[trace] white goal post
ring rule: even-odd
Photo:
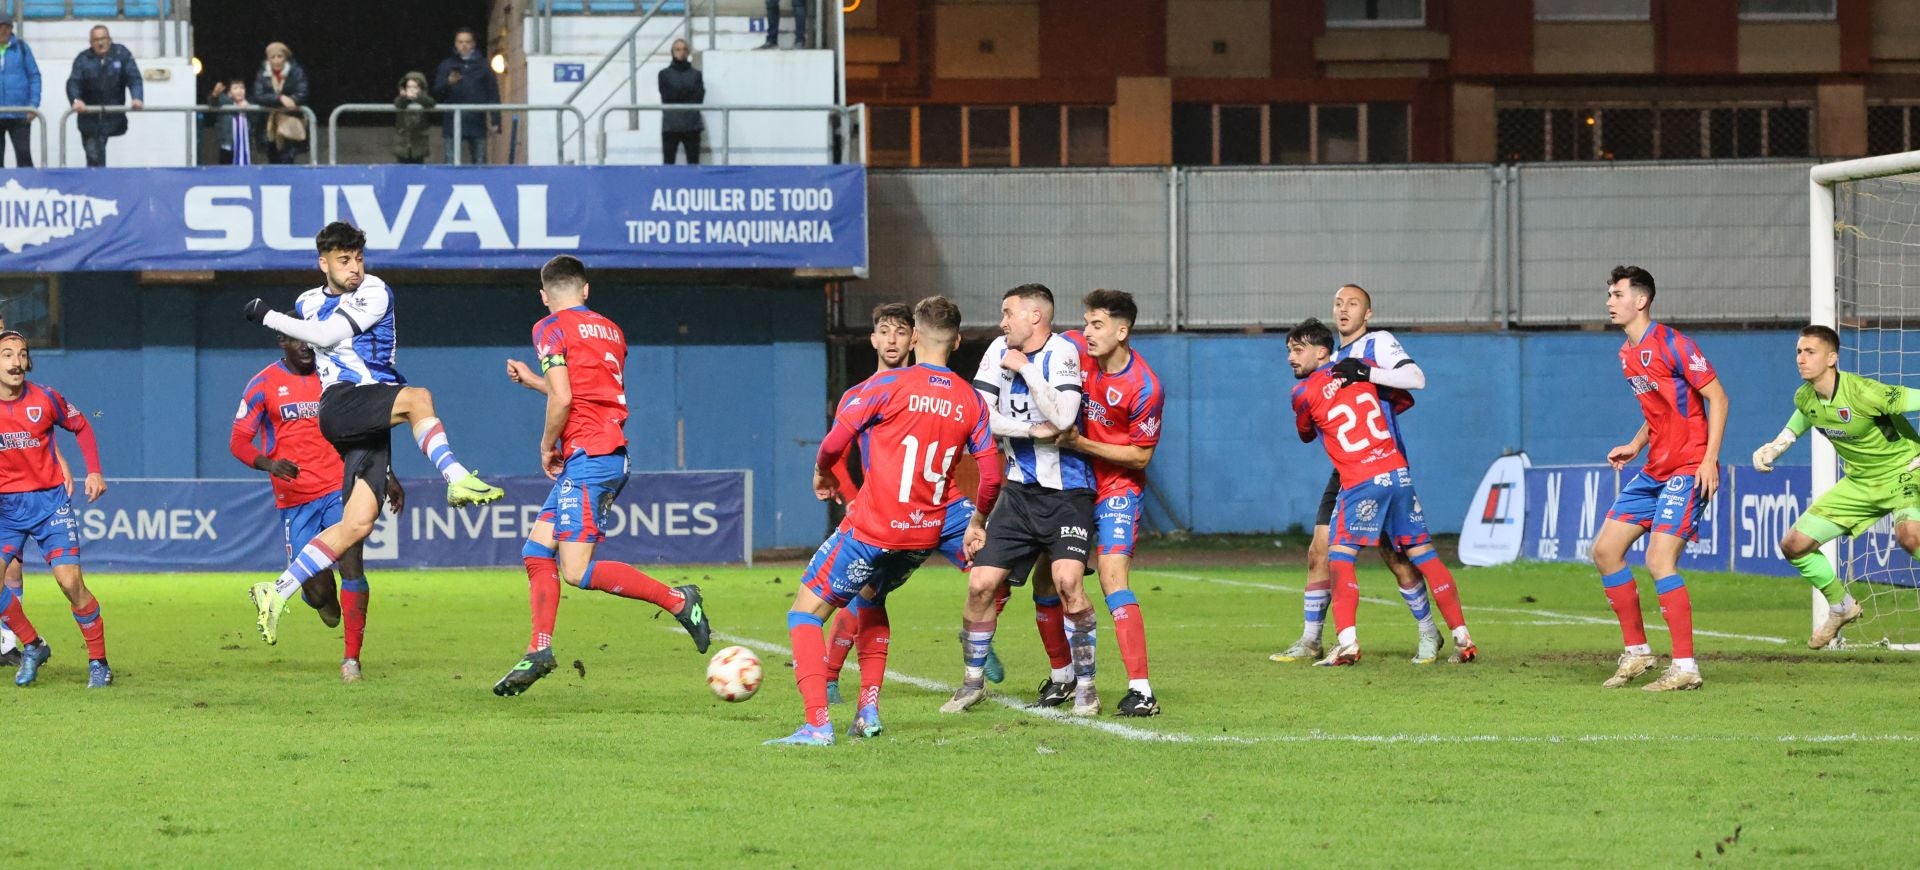
[[[1839,319],[1840,276],[1837,269],[1842,226],[1836,219],[1837,185],[1920,172],[1920,151],[1816,165],[1809,172],[1810,322],[1841,330]],[[1817,497],[1833,486],[1839,477],[1838,460],[1830,442],[1823,438],[1811,438],[1813,497]],[[1816,589],[1811,592],[1811,623],[1816,628],[1825,620],[1829,607]],[[1837,558],[1839,549],[1837,540],[1826,545],[1824,551],[1845,579],[1852,566]],[[1890,644],[1900,649],[1920,649],[1920,644]]]

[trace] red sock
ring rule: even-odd
[[[1690,658],[1694,656],[1690,595],[1679,575],[1656,581],[1656,588],[1669,587],[1657,593],[1661,612],[1672,638],[1672,654],[1674,658]]]
[[[1424,558],[1415,560],[1415,565],[1425,580],[1434,604],[1450,630],[1466,625],[1458,589],[1453,576],[1436,552],[1428,551]]]
[[[996,620],[1000,614],[1002,614],[1010,599],[1011,595],[1011,587],[1004,584],[997,589],[994,604]]]
[[[18,589],[11,587],[0,589],[0,622],[4,622],[5,626],[15,634],[20,645],[30,644],[39,638],[37,631],[24,613]]]
[[[556,561],[553,557],[528,556],[522,559],[528,578],[532,631],[527,652],[533,652],[550,647],[557,616],[558,603],[560,599],[560,583]]]
[[[1148,658],[1144,626],[1137,602],[1131,602],[1111,611],[1114,631],[1125,670],[1130,680],[1148,678]]]
[[[861,625],[860,611],[839,610],[835,615],[830,638],[826,652],[826,672],[828,681],[837,681],[850,653],[854,648]]]
[[[106,656],[104,637],[104,620],[100,613],[100,607],[97,599],[93,599],[83,606],[72,610],[88,650],[88,658],[94,660],[104,660]]]
[[[1064,608],[1058,596],[1044,599],[1035,598],[1035,620],[1037,629],[1048,657],[1051,668],[1058,670],[1070,667],[1072,663],[1071,651],[1067,637],[1064,618]]]
[[[583,587],[631,599],[642,600],[652,603],[671,613],[678,613],[685,601],[682,594],[625,563],[606,561],[597,561],[590,564]]]
[[[857,638],[861,679],[861,689],[858,705],[863,706],[877,704],[885,673],[890,643],[890,622],[885,606],[867,604],[857,613],[858,625]]]
[[[345,652],[345,658],[359,659],[365,630],[368,606],[369,588],[365,579],[348,579],[343,577],[340,581],[339,598],[343,617]]]
[[[1359,594],[1353,557],[1342,553],[1333,553],[1329,559],[1329,566],[1334,580],[1332,600],[1332,608],[1336,633],[1355,627]]]
[[[1630,569],[1624,569],[1612,575],[1604,575],[1605,593],[1621,627],[1623,642],[1626,646],[1645,645],[1647,641],[1638,590]]]
[[[789,612],[790,643],[794,656],[794,666],[796,682],[803,701],[808,725],[818,727],[830,722],[826,690],[825,645],[821,619],[802,612]]]

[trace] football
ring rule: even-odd
[[[707,684],[717,697],[729,702],[740,702],[751,698],[757,691],[763,678],[762,663],[753,651],[743,646],[736,645],[725,648],[716,653],[710,661],[707,671]]]

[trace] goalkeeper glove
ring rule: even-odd
[[[1752,465],[1755,470],[1765,473],[1772,470],[1773,465],[1786,450],[1793,444],[1797,437],[1789,430],[1783,430],[1774,440],[1764,444],[1755,451],[1752,458]]]
[[[243,307],[243,314],[247,320],[257,323],[263,323],[265,314],[271,309],[262,299],[256,298],[246,303]]]
[[[1330,371],[1331,375],[1342,382],[1342,386],[1350,385],[1354,383],[1369,383],[1371,367],[1361,360],[1354,357],[1348,357],[1335,364]]]

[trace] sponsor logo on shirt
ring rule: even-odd
[[[1636,375],[1628,377],[1628,382],[1633,395],[1638,396],[1646,393],[1658,391],[1657,381],[1644,375]]]
[[[301,419],[316,419],[318,415],[319,402],[299,402],[281,405],[279,409],[281,421],[289,422]]]
[[[1082,527],[1070,525],[1065,525],[1060,527],[1059,534],[1061,538],[1075,538],[1084,540],[1089,537],[1086,529]]]
[[[952,381],[948,378],[938,375],[929,375],[927,379],[929,384],[940,387],[950,389],[953,385]]]
[[[1139,424],[1139,429],[1144,437],[1154,437],[1157,433],[1161,425],[1161,419],[1158,417],[1148,417]]]
[[[943,523],[939,519],[926,517],[924,510],[915,510],[910,513],[907,521],[895,520],[889,522],[890,527],[899,530],[913,530],[939,527]]]
[[[1708,364],[1704,357],[1698,352],[1694,352],[1689,356],[1688,369],[1696,372],[1705,373],[1708,369]]]
[[[1372,499],[1366,499],[1355,504],[1352,512],[1355,519],[1360,522],[1370,522],[1376,517],[1379,507],[1377,502]]]
[[[27,432],[11,432],[7,433],[0,433],[0,450],[29,449],[39,448],[43,444],[38,438]]]
[[[1102,404],[1093,396],[1086,396],[1084,403],[1086,420],[1091,424],[1096,424],[1103,427],[1112,427],[1112,422],[1108,415],[1106,406]]]

